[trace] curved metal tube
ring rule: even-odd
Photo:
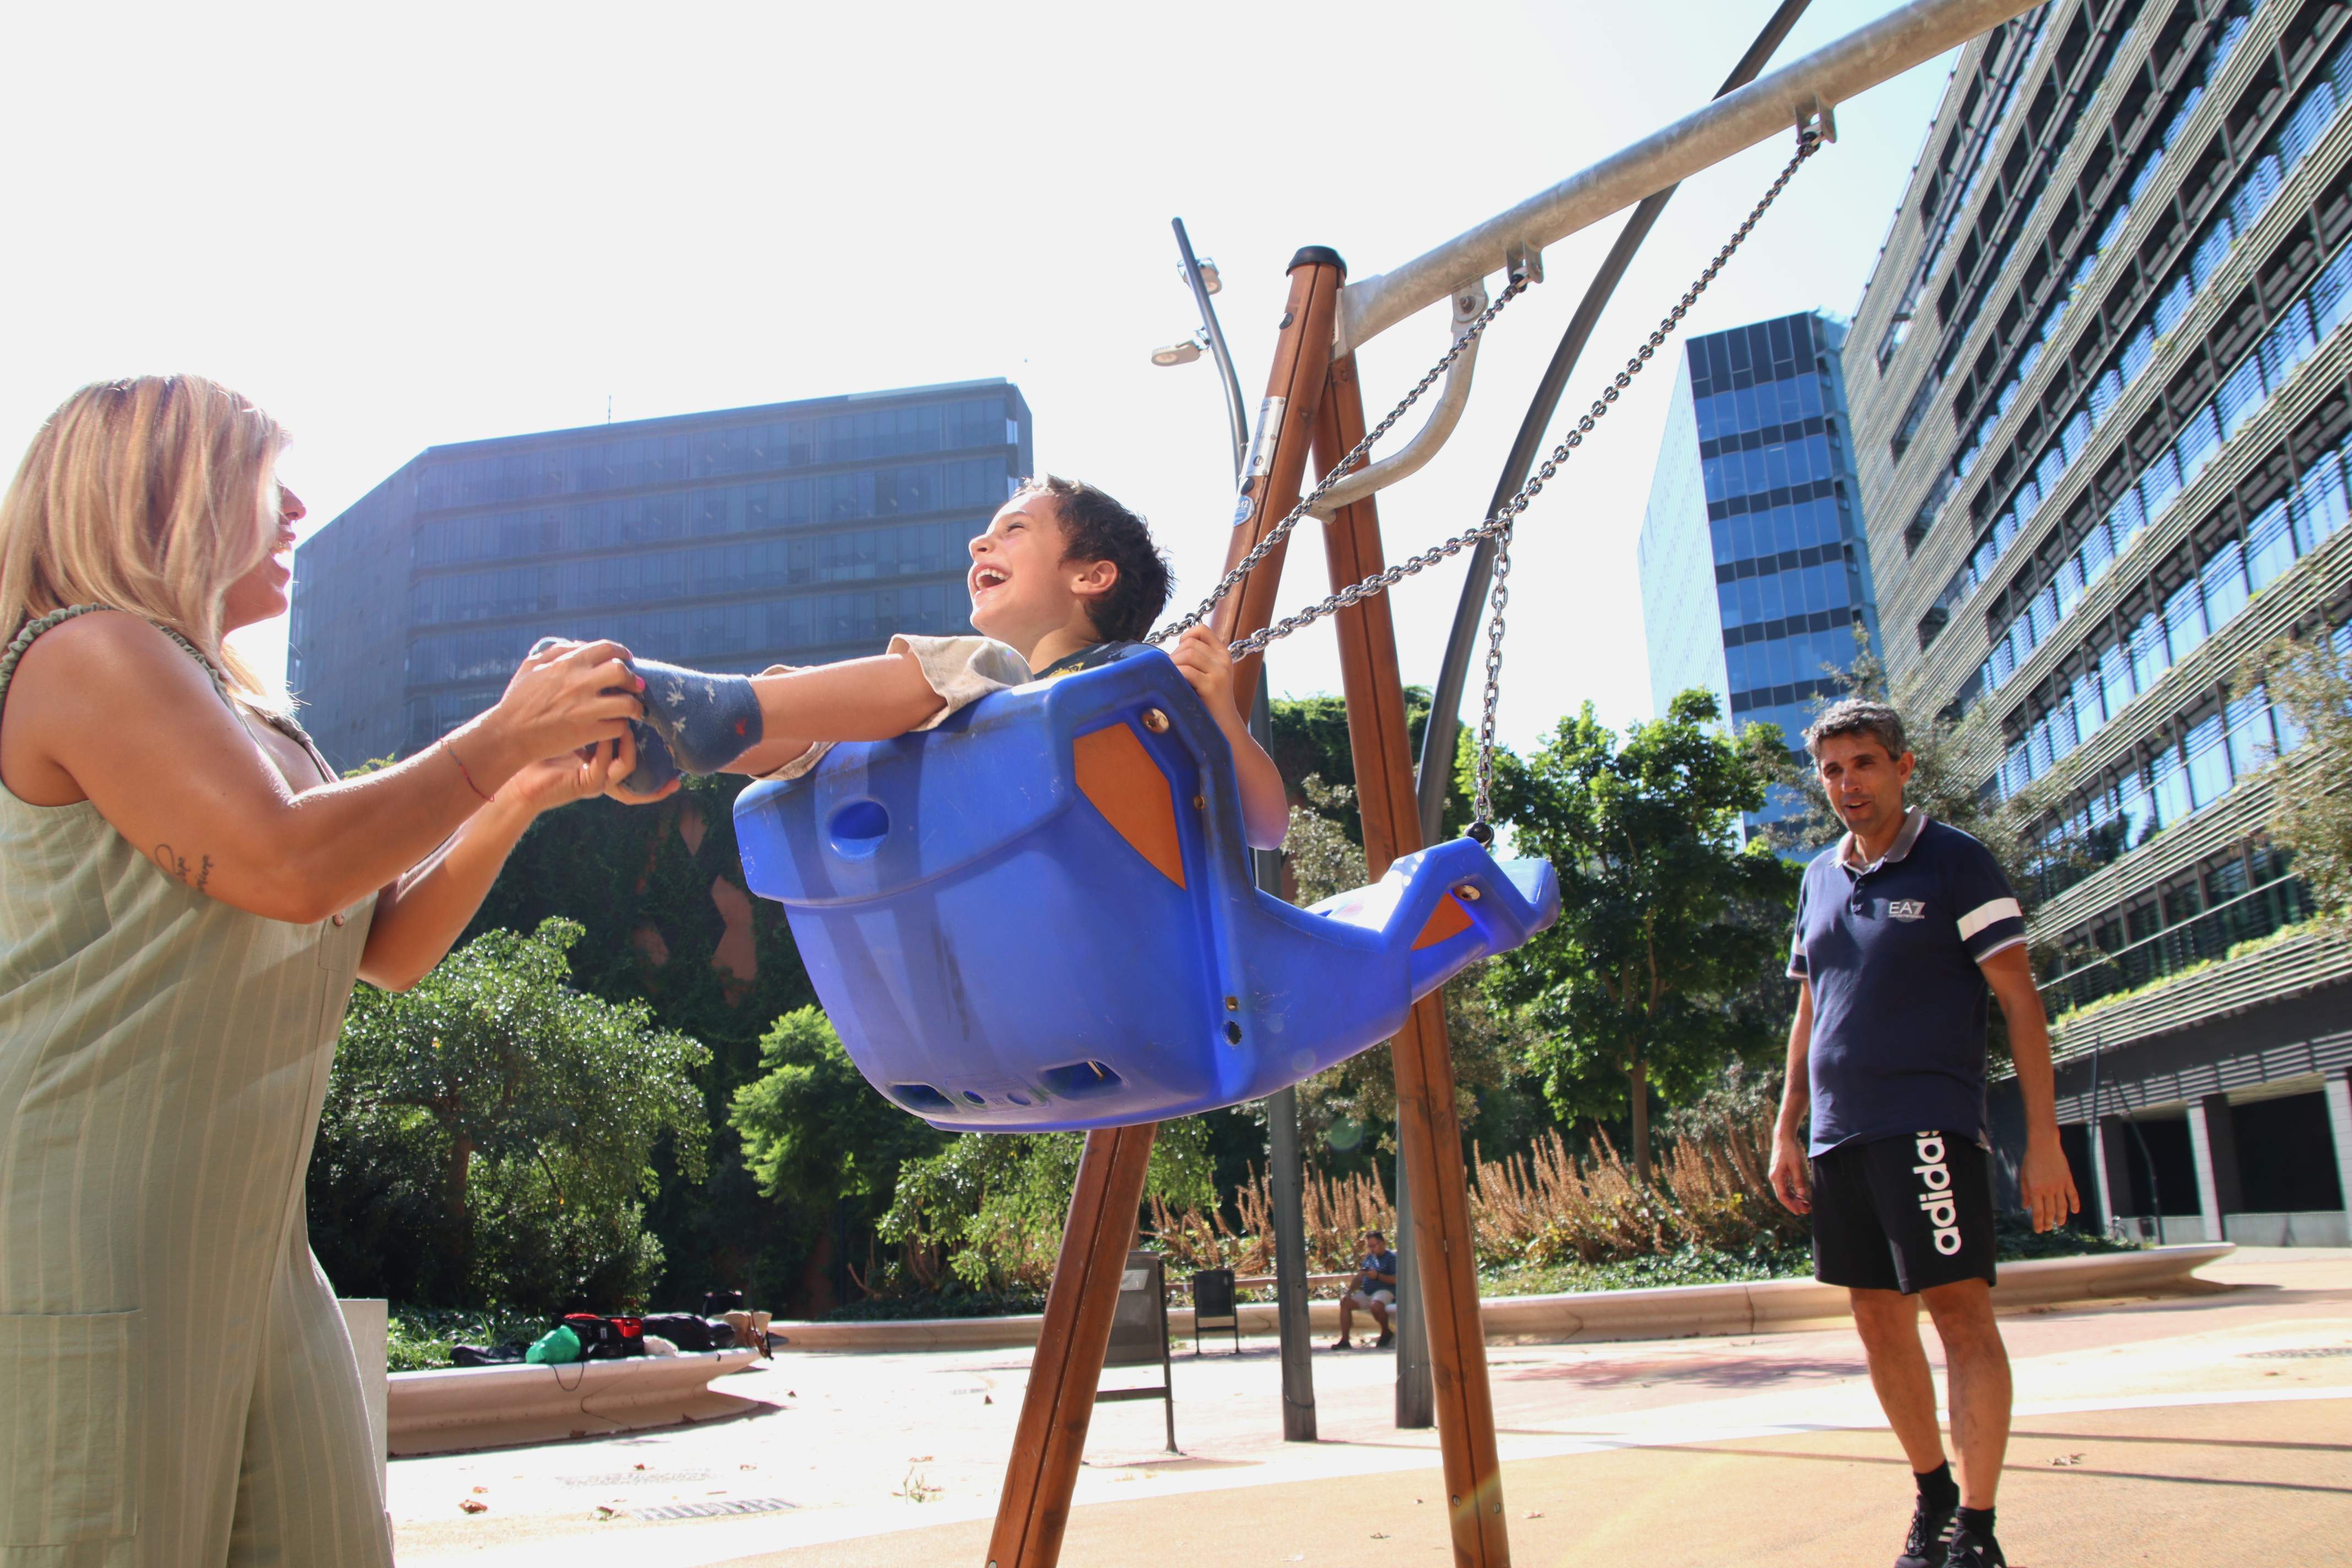
[[[1473,340],[1448,369],[1444,384],[1423,426],[1401,448],[1339,480],[1311,510],[1312,515],[1327,521],[1342,509],[1412,475],[1429,462],[1453,433],[1469,398],[1479,342]],[[1454,292],[1452,326],[1454,339],[1488,306],[1488,295],[1482,279]]]

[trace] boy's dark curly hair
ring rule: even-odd
[[[1165,554],[1154,542],[1144,520],[1094,485],[1049,474],[1024,479],[1014,497],[1044,493],[1053,499],[1062,525],[1065,560],[1108,561],[1118,569],[1115,584],[1090,605],[1089,616],[1098,637],[1105,641],[1135,641],[1145,637],[1167,603],[1173,584]]]

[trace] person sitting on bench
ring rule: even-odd
[[[1349,1336],[1353,1312],[1360,1308],[1368,1311],[1381,1331],[1373,1348],[1388,1348],[1394,1342],[1391,1310],[1395,1299],[1397,1258],[1380,1231],[1368,1231],[1361,1239],[1366,1254],[1349,1291],[1340,1299],[1339,1337],[1329,1349],[1346,1351],[1354,1348]]]

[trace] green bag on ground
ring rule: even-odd
[[[583,1348],[577,1335],[570,1327],[560,1325],[530,1345],[525,1352],[524,1362],[534,1364],[557,1364],[575,1363],[583,1360]]]

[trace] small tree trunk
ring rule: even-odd
[[[455,1273],[451,1287],[461,1291],[467,1287],[470,1263],[471,1236],[468,1193],[470,1158],[475,1147],[470,1138],[461,1133],[454,1135],[445,1173],[445,1214],[449,1229],[449,1247]]]
[[[1650,1183],[1651,1163],[1649,1119],[1646,1091],[1646,1068],[1637,1046],[1633,1052],[1630,1071],[1632,1115],[1632,1138],[1633,1148],[1635,1178],[1638,1184],[1645,1190]]]

